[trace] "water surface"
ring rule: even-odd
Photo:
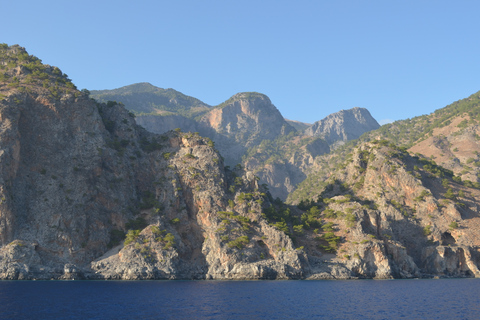
[[[0,319],[323,319],[480,319],[480,279],[442,279],[440,280],[398,280],[318,281],[0,281]]]

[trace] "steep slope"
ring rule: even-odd
[[[337,112],[312,125],[295,121],[285,120],[267,96],[259,93],[249,92],[236,94],[223,103],[206,111],[196,106],[201,105],[200,101],[170,89],[164,90],[144,83],[128,86],[114,90],[92,91],[92,97],[102,101],[113,100],[119,101],[136,114],[136,122],[151,132],[161,134],[179,127],[183,131],[196,132],[211,139],[224,158],[226,165],[233,166],[240,163],[260,177],[261,183],[269,184],[272,195],[285,200],[312,168],[315,158],[329,152],[331,147],[336,147],[349,140],[357,138],[367,130],[378,128],[378,124],[366,109],[358,108]],[[151,114],[139,113],[137,105],[141,105],[143,109],[154,106],[148,110]],[[173,98],[166,102],[165,97],[169,98],[179,96],[183,99]],[[191,110],[203,110],[197,114]],[[307,132],[306,136],[302,134],[303,130]]]
[[[475,182],[465,181],[426,157],[414,155],[384,140],[357,143],[357,147],[336,150],[352,150],[345,161],[335,160],[323,163],[321,171],[311,173],[289,199],[299,207],[286,205],[271,196],[252,173],[237,166],[232,170],[228,169],[210,139],[176,130],[160,135],[150,133],[134,123],[133,115],[116,102],[98,103],[88,97],[88,92],[80,92],[58,68],[45,65],[18,46],[0,45],[0,240],[0,279],[300,279],[402,278],[444,276],[479,276],[480,216],[478,212],[480,193]],[[322,157],[316,150],[329,146],[323,139],[281,132],[278,138],[258,143],[270,159],[279,148],[306,166],[311,166],[303,155],[308,152],[317,164]],[[260,102],[254,106],[233,99],[218,108],[232,106],[217,118],[205,118],[235,139],[232,128],[242,133],[242,124],[264,116],[254,107],[269,107],[268,102],[257,96]],[[250,110],[251,117],[243,118],[234,116],[239,109]],[[226,118],[231,114],[235,126],[213,120]],[[244,133],[245,141],[255,141],[257,135]],[[462,122],[453,125],[462,130]]]
[[[289,125],[290,124],[293,127],[298,131],[303,131],[312,125],[313,124],[307,123],[306,123],[294,120],[285,119]]]

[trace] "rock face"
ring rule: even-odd
[[[377,122],[371,115],[367,109],[357,107],[347,110],[342,110],[336,113],[334,113],[321,120],[316,122],[304,131],[306,135],[320,137],[327,141],[328,144],[332,145],[336,143],[341,143],[350,140],[358,139],[363,133],[379,128],[380,126]]]
[[[356,139],[366,132],[372,130],[377,129],[379,125],[366,109],[360,108],[354,108],[349,110],[345,110],[329,115],[324,119],[317,122],[304,130],[306,137],[298,133],[297,136],[277,144],[278,152],[272,157],[259,162],[259,158],[256,154],[247,156],[244,162],[245,166],[250,170],[255,171],[262,181],[268,184],[273,195],[283,200],[287,199],[288,195],[295,190],[298,185],[314,170],[315,159],[320,156],[326,154],[332,150],[350,140]],[[307,137],[314,138],[309,140]]]
[[[231,164],[239,162],[242,156],[248,148],[258,145],[264,140],[273,140],[281,136],[285,136],[296,130],[288,124],[267,96],[257,93],[238,93],[202,117],[200,121],[206,127],[213,129],[210,134],[203,132],[215,142],[217,147],[225,158],[227,163]]]
[[[260,183],[267,183],[272,196],[285,200],[289,194],[295,190],[297,185],[305,179],[310,168],[313,164],[316,157],[328,153],[330,149],[329,145],[323,140],[319,138],[307,138],[303,136],[296,136],[283,143],[281,141],[275,142],[273,146],[269,145],[265,146],[262,144],[258,147],[245,158],[244,164],[247,170],[253,171],[260,179]],[[268,155],[271,149],[277,150],[272,155]]]
[[[269,204],[253,176],[240,170],[230,171],[225,169],[220,155],[212,146],[211,140],[173,130],[162,136],[149,133],[134,123],[134,118],[121,106],[115,103],[98,104],[79,91],[59,69],[44,65],[36,58],[27,54],[23,48],[2,46],[0,50],[4,64],[4,79],[16,79],[0,85],[0,116],[2,120],[0,160],[1,201],[0,208],[0,279],[68,279],[75,278],[98,279],[214,279],[298,278],[304,275],[298,252],[294,249],[291,239],[281,231],[267,224],[261,213],[261,203]]]

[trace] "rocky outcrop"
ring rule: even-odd
[[[257,93],[238,93],[202,117],[200,121],[204,126],[212,129],[211,133],[203,132],[215,142],[216,146],[225,158],[228,164],[233,164],[238,163],[248,148],[258,145],[264,140],[273,140],[281,136],[285,136],[296,130],[286,122],[280,113],[267,96]]]
[[[321,120],[316,122],[311,126],[305,130],[305,135],[319,137],[325,140],[331,145],[338,143],[342,143],[349,140],[353,140],[359,138],[364,133],[376,129],[380,127],[376,120],[371,115],[367,109],[357,107],[347,110],[342,110],[332,114]]]
[[[274,197],[278,197],[284,200],[306,176],[311,169],[315,158],[328,152],[332,148],[349,140],[357,138],[366,131],[378,128],[378,123],[374,120],[366,109],[356,108],[336,113],[312,125],[296,121],[284,119],[268,97],[262,94],[253,92],[238,93],[220,105],[212,108],[193,98],[184,95],[172,89],[161,89],[146,83],[142,83],[111,90],[92,91],[92,96],[100,101],[117,100],[136,113],[136,122],[151,132],[160,134],[179,128],[184,131],[196,132],[211,139],[224,158],[226,165],[233,166],[241,162],[250,170],[255,171],[263,183],[270,185],[270,191]],[[264,140],[278,145],[278,149],[296,149],[294,156],[291,151],[280,150],[269,162],[267,158],[262,161],[255,155],[251,156],[252,149],[259,148]],[[306,148],[302,141],[310,137],[317,138],[311,140]],[[304,129],[308,136],[301,136]]]

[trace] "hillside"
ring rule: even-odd
[[[310,230],[318,228],[309,236],[324,240],[323,249],[338,253],[329,260],[326,274],[339,273],[371,278],[406,278],[430,275],[445,276],[479,276],[479,256],[477,251],[480,237],[480,217],[478,210],[480,191],[462,182],[450,171],[436,165],[430,160],[410,154],[385,140],[358,145],[343,163],[323,183],[322,187],[310,189],[311,193],[301,199],[299,206],[306,211],[301,219],[310,225]],[[307,241],[304,246],[311,256],[317,248]],[[324,230],[323,234],[315,236],[320,229]],[[327,227],[331,233],[324,233]]]
[[[399,121],[383,126],[378,130],[367,133],[361,137],[359,141],[370,141],[374,139],[387,139],[400,146],[408,148],[410,152],[419,154],[432,159],[438,164],[451,170],[464,180],[469,180],[476,183],[480,181],[480,159],[477,155],[480,151],[480,130],[479,126],[480,116],[480,91],[469,97],[455,102],[443,108],[437,110],[431,114]]]
[[[419,116],[411,119],[401,120],[381,126],[379,129],[366,132],[357,140],[350,141],[346,145],[336,149],[331,153],[318,158],[312,166],[313,173],[306,178],[303,184],[298,186],[298,191],[290,195],[288,201],[295,203],[298,199],[303,198],[315,188],[320,188],[331,173],[355,147],[362,143],[378,140],[387,140],[402,148],[406,148],[409,152],[420,155],[435,161],[435,163],[450,170],[469,185],[476,185],[480,182],[479,178],[480,172],[477,165],[480,148],[479,128],[478,124],[480,112],[480,93],[475,93],[469,97],[455,102],[428,115]]]
[[[296,120],[293,120],[285,119],[289,125],[290,124],[293,127],[298,131],[303,131],[312,125],[313,124],[301,122]]]

